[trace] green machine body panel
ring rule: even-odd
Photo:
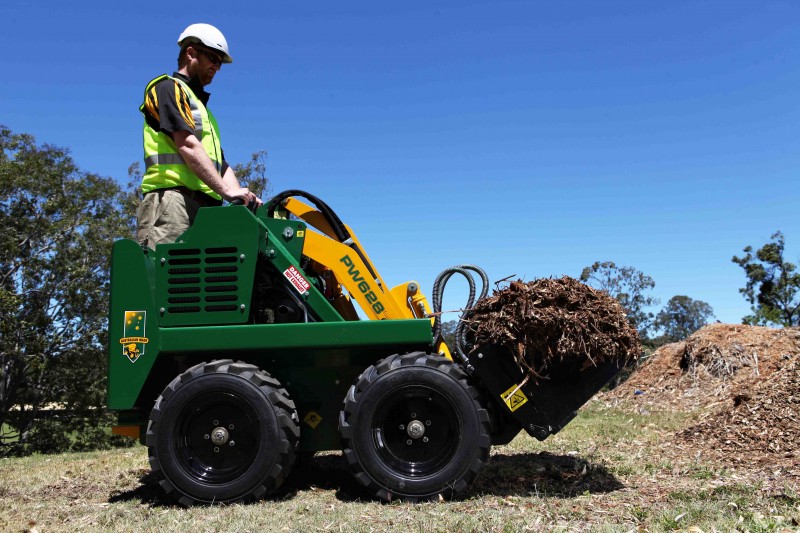
[[[147,256],[136,242],[128,240],[114,242],[112,250],[111,277],[112,282],[109,312],[108,365],[108,405],[110,409],[127,409],[134,405],[139,392],[137,384],[143,384],[150,374],[159,350],[160,332],[155,305],[153,298],[155,281],[154,264],[152,257]]]
[[[346,392],[366,367],[391,354],[431,350],[433,341],[429,319],[345,322],[314,283],[287,289],[309,309],[308,323],[254,323],[252,309],[259,273],[266,268],[283,283],[289,283],[287,272],[299,273],[302,279],[311,279],[301,268],[303,237],[306,228],[303,222],[277,219],[259,219],[242,206],[200,209],[195,225],[174,244],[158,245],[155,250],[145,249],[129,239],[113,244],[109,328],[109,409],[119,412],[120,423],[145,427],[155,399],[172,379],[194,364],[215,359],[234,359],[254,364],[279,380],[296,404],[301,426],[300,449],[311,450],[339,449],[338,416]]]
[[[267,227],[269,234],[280,240],[288,253],[296,260],[300,262],[303,247],[304,237],[304,233],[307,228],[304,222],[286,220],[282,219],[258,218]]]
[[[175,243],[157,245],[155,251],[155,292],[160,326],[172,326],[245,323],[249,315],[259,242],[265,241],[266,227],[260,223],[243,206],[226,209],[224,225],[219,224],[216,208],[202,208],[198,214],[195,224]]]

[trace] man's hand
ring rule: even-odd
[[[264,203],[260,199],[246,187],[242,187],[230,165],[226,170],[225,174],[222,178],[224,186],[226,186],[231,196],[227,198],[226,194],[221,194],[226,200],[231,201],[235,198],[242,200],[245,205],[258,207]]]
[[[235,200],[241,200],[243,204],[249,206],[253,204],[260,206],[263,202],[245,187],[240,187],[225,194],[221,194],[225,200],[231,202]]]

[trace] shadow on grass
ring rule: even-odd
[[[283,497],[291,497],[300,492],[311,490],[333,490],[338,500],[347,502],[371,498],[352,475],[343,457],[339,454],[320,455],[303,457],[284,485],[286,492]]]
[[[493,455],[471,487],[467,497],[482,494],[502,496],[516,495],[521,496],[538,495],[544,497],[570,498],[587,493],[594,494],[607,493],[622,489],[624,485],[603,466],[577,456],[552,454],[547,452],[504,455],[500,454]],[[283,496],[288,497],[305,490],[335,490],[337,499],[342,501],[367,500],[373,499],[352,476],[341,455],[314,456],[313,461],[299,469],[286,484],[289,493]]]
[[[326,455],[322,456],[300,455],[290,476],[274,494],[264,497],[264,501],[276,501],[294,498],[299,492],[311,490],[335,490],[338,499],[345,501],[353,501],[369,497],[351,475],[340,455]],[[114,503],[132,501],[155,507],[172,507],[178,509],[185,508],[167,496],[160,487],[158,477],[148,470],[138,469],[129,473],[139,476],[139,485],[132,490],[112,492],[107,502]]]
[[[584,494],[601,494],[619,490],[625,487],[606,467],[575,455],[558,455],[547,452],[504,455],[497,454],[485,465],[478,478],[471,486],[471,494],[488,494],[501,496],[516,495],[520,496],[535,495],[546,497],[569,498]]]
[[[153,507],[168,506],[174,505],[168,499],[164,498],[155,475],[149,471],[144,471],[139,470],[139,486],[132,490],[112,493],[107,502],[114,503],[126,501],[137,501],[144,504],[148,504]]]
[[[588,493],[593,494],[612,492],[625,487],[605,467],[577,456],[559,455],[543,452],[505,455],[501,454],[493,455],[471,487],[467,497],[482,495],[508,496],[513,495],[569,498]],[[336,498],[341,501],[373,500],[374,496],[366,492],[351,474],[341,455],[332,454],[311,457],[305,456],[300,458],[289,478],[277,492],[265,499],[274,501],[291,499],[303,492],[316,490],[335,491]],[[150,472],[141,476],[139,486],[132,490],[112,495],[109,499],[110,503],[134,500],[152,506],[179,506],[163,496],[156,478]]]

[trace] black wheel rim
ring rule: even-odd
[[[406,477],[419,478],[435,474],[449,463],[461,438],[462,422],[453,403],[447,396],[432,388],[420,385],[409,385],[396,388],[379,400],[372,421],[371,433],[373,444],[383,463],[389,468]]]
[[[249,468],[257,454],[259,446],[260,423],[256,411],[248,401],[239,395],[224,391],[207,391],[185,406],[179,416],[179,422],[175,438],[176,455],[181,468],[196,481],[214,484],[226,483],[239,477]]]

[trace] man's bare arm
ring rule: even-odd
[[[230,166],[223,177],[217,171],[213,162],[209,157],[201,143],[196,136],[187,131],[178,131],[171,134],[173,139],[183,160],[196,176],[224,199],[230,201],[239,198],[247,205],[258,200],[247,188],[241,187]]]

